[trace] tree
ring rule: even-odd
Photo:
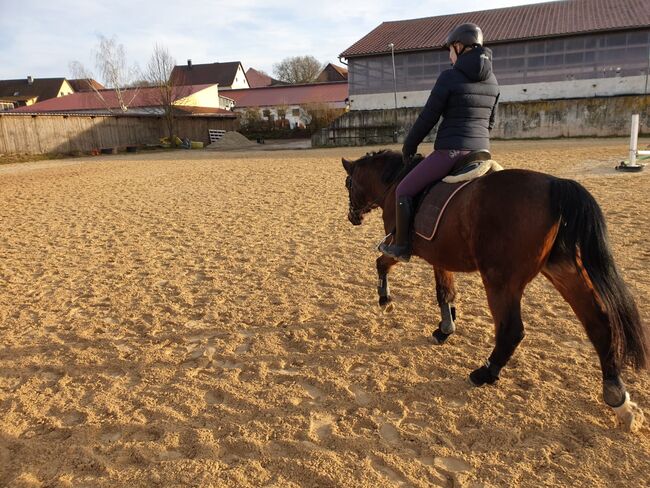
[[[152,94],[154,104],[162,107],[165,123],[170,140],[172,140],[174,135],[174,125],[175,119],[174,106],[175,102],[183,96],[179,93],[180,87],[176,86],[181,84],[179,79],[172,81],[171,75],[176,62],[166,47],[156,44],[145,73],[145,79],[149,86],[153,88]]]
[[[313,83],[323,68],[323,64],[319,62],[316,58],[310,55],[285,58],[285,59],[274,65],[273,70],[276,77],[280,80],[291,84],[306,83]]]
[[[126,97],[124,92],[127,87],[132,86],[133,82],[139,76],[139,70],[136,65],[127,66],[126,51],[123,45],[118,43],[116,37],[108,38],[100,34],[98,44],[94,52],[95,64],[104,84],[115,92],[121,110],[125,113],[137,94],[137,89],[130,97]],[[77,61],[73,61],[69,65],[74,77],[87,80],[89,86],[103,102],[108,110],[113,111],[99,91],[88,81],[95,77],[83,64]]]

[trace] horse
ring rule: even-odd
[[[434,343],[442,344],[454,329],[455,309],[454,272],[479,272],[484,286],[495,329],[495,345],[486,363],[469,374],[470,383],[475,386],[494,384],[524,336],[524,328],[521,316],[521,300],[527,284],[541,272],[567,301],[582,324],[599,357],[602,374],[603,400],[615,413],[619,425],[626,431],[636,430],[643,422],[643,411],[632,401],[620,376],[621,370],[627,363],[637,370],[649,368],[649,333],[642,322],[636,305],[614,262],[609,246],[606,225],[601,209],[592,195],[579,182],[529,170],[509,169],[486,175],[463,187],[448,204],[434,239],[428,240],[415,234],[412,238],[412,253],[433,266],[436,284],[436,296],[443,320],[433,335]],[[349,198],[348,220],[354,225],[361,225],[365,214],[381,207],[386,235],[395,228],[395,188],[409,168],[402,163],[402,154],[383,149],[353,161],[342,158]],[[382,254],[377,260],[379,305],[386,310],[392,307],[387,276],[397,260]]]

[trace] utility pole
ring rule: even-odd
[[[389,46],[391,48],[392,66],[393,71],[394,99],[394,124],[393,139],[394,143],[397,143],[398,126],[397,117],[397,94],[396,73],[395,60],[394,47],[394,43],[390,43]]]

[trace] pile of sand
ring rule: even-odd
[[[241,134],[235,131],[230,131],[225,133],[221,139],[208,145],[206,149],[234,149],[252,147],[258,144],[255,142],[251,141]]]

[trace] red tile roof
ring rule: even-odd
[[[443,46],[446,37],[453,28],[462,23],[471,22],[478,24],[483,30],[486,43],[555,36],[611,30],[646,28],[650,25],[650,4],[648,0],[564,0],[528,5],[400,21],[384,22],[341,54],[345,58],[391,52],[388,45],[394,43],[396,51],[404,51],[439,48]]]
[[[110,109],[119,110],[120,106],[115,91],[110,89],[99,90],[103,100],[94,92],[80,92],[57,98],[51,99],[28,106],[17,108],[13,112],[67,112]],[[130,89],[124,90],[122,97],[127,106],[134,108],[139,107],[153,107],[161,105],[156,87],[146,87],[148,88]],[[174,98],[178,99],[212,86],[213,85],[194,85],[190,86],[175,87]]]
[[[91,78],[86,79],[69,79],[67,80],[75,92],[93,91],[93,89],[100,90],[105,88],[102,84]]]
[[[264,73],[254,69],[255,68],[249,68],[246,72],[246,76],[249,82],[250,88],[254,88],[265,87],[275,85],[286,85],[287,83],[275,79]]]
[[[291,85],[235,90],[229,90],[226,95],[235,100],[237,108],[291,105],[304,105],[312,103],[343,103],[348,96],[348,83],[335,82],[337,83],[318,83],[299,85]]]

